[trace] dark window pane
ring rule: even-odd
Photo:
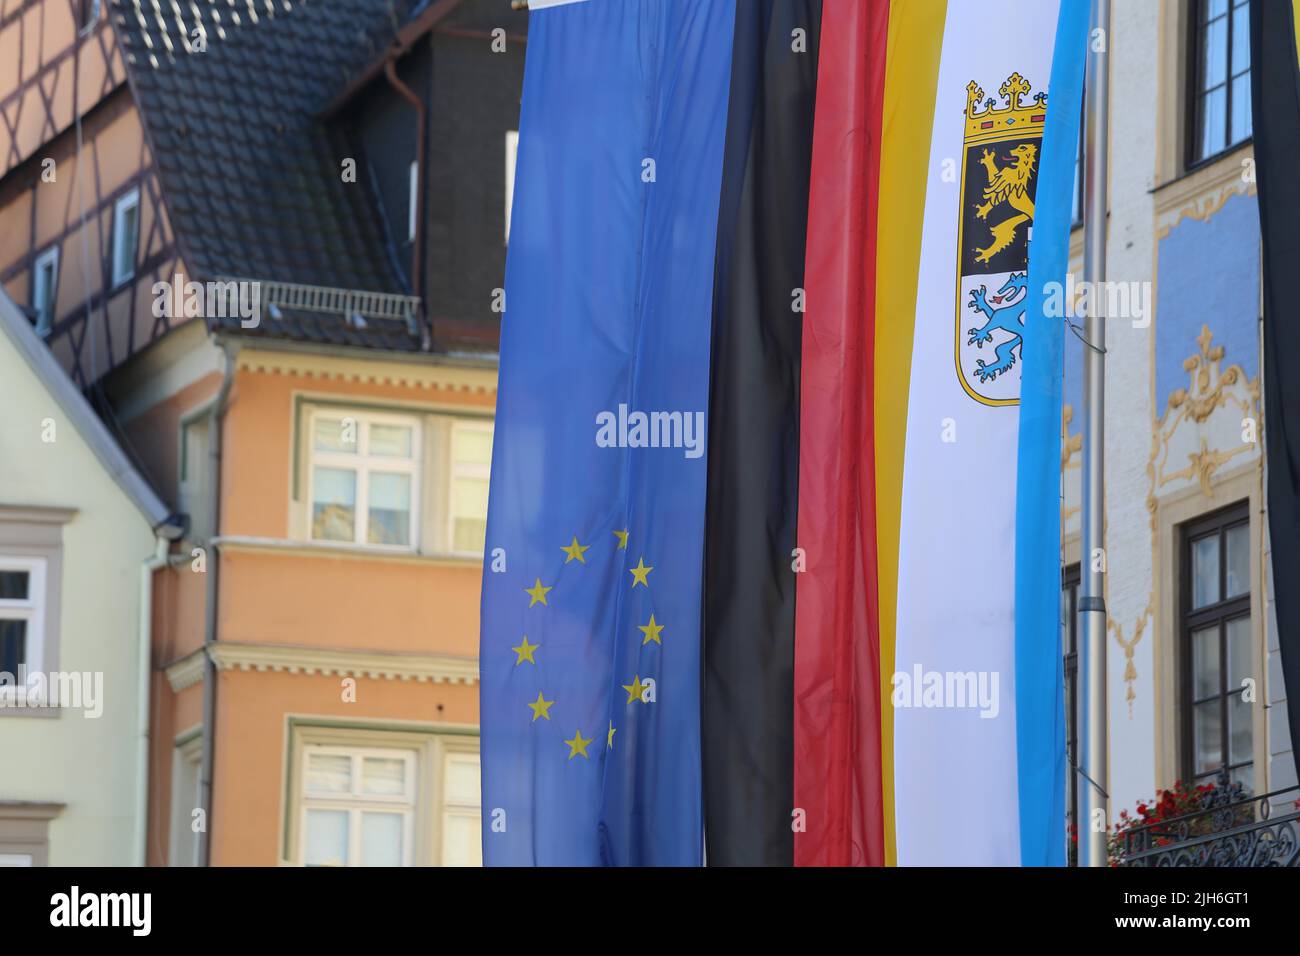
[[[1229,695],[1229,762],[1234,763],[1249,761],[1252,757],[1252,716],[1253,704],[1242,701],[1242,696],[1240,692]]]
[[[1068,655],[1074,652],[1076,645],[1077,619],[1077,585],[1067,585],[1061,592],[1061,616],[1063,631],[1063,653]]]
[[[1225,148],[1226,100],[1226,88],[1220,87],[1202,97],[1200,104],[1200,115],[1198,125],[1199,132],[1198,137],[1199,149],[1198,158],[1203,159],[1219,152]]]
[[[26,632],[27,622],[22,620],[0,619],[0,672],[16,674],[20,665],[26,661]]]
[[[312,538],[318,540],[354,541],[355,537],[357,475],[354,470],[317,467],[314,473],[313,529]]]
[[[1219,625],[1212,625],[1193,632],[1192,637],[1193,696],[1197,700],[1222,694],[1221,679],[1219,633]]]
[[[1202,53],[1200,63],[1200,89],[1205,90],[1224,83],[1228,77],[1227,55],[1228,51],[1228,22],[1226,18],[1220,18],[1212,21],[1206,26],[1202,41]]]
[[[25,571],[5,570],[0,570],[0,600],[29,600],[29,572]]]
[[[1243,4],[1234,9],[1232,16],[1231,70],[1233,74],[1239,74],[1250,67],[1249,18],[1249,6]]]
[[[1249,524],[1241,524],[1226,530],[1225,535],[1226,590],[1225,599],[1249,593],[1250,581]]]
[[[411,475],[375,472],[370,475],[369,494],[369,519],[367,527],[367,539],[371,544],[409,545],[410,510],[411,506]]]
[[[1193,542],[1191,547],[1192,575],[1192,605],[1194,609],[1217,603],[1220,599],[1219,586],[1219,537],[1217,533],[1199,539]]]
[[[1248,764],[1232,771],[1231,778],[1234,782],[1240,783],[1248,794],[1254,794],[1253,777],[1253,765]]]
[[[1252,664],[1250,619],[1247,615],[1226,622],[1225,629],[1227,649],[1226,654],[1229,666],[1227,691],[1240,694],[1243,679],[1254,677]]]
[[[1222,754],[1221,699],[1214,699],[1194,706],[1193,713],[1194,726],[1193,732],[1194,773],[1200,773],[1217,769],[1222,763]]]
[[[1250,82],[1250,74],[1248,72],[1235,79],[1232,83],[1232,120],[1230,134],[1230,140],[1233,144],[1244,141],[1252,135],[1251,95]]]

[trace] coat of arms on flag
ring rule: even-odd
[[[1021,348],[1028,280],[1028,241],[1033,223],[1038,164],[1046,113],[1046,92],[1029,97],[1032,85],[1018,73],[1012,73],[998,89],[1004,104],[1000,105],[973,80],[968,84],[960,195],[963,201],[959,218],[956,336],[955,348],[958,376],[966,392],[979,403],[992,406],[1016,404],[1019,400]]]

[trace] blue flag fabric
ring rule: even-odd
[[[484,860],[487,865],[699,865],[702,853],[700,750],[701,567],[706,470],[705,438],[716,226],[729,88],[734,0],[643,0],[637,3],[583,2],[539,10],[531,16],[509,253],[483,587],[480,649]]]
[[[1065,866],[1065,732],[1060,610],[1060,450],[1061,446],[1063,319],[1046,308],[1055,285],[1058,297],[1067,272],[1074,170],[1088,39],[1088,0],[1062,0],[1058,17],[1049,98],[1036,191],[1036,213],[1029,255],[1029,297],[1023,334],[1023,367],[1020,401],[1015,551],[1016,595],[1015,691],[1021,863],[1025,866]]]

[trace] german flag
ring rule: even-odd
[[[819,865],[938,863],[1064,863],[1064,736],[1058,602],[1061,323],[1044,315],[1044,292],[1063,279],[1086,36],[1087,3],[826,1],[823,8],[811,110],[808,71],[788,68],[788,21],[767,23],[772,43],[758,101],[764,129],[785,129],[784,150],[746,154],[772,188],[757,190],[742,226],[769,243],[719,244],[716,267],[705,601],[704,774],[708,862]],[[724,198],[739,169],[731,135],[724,170]],[[791,292],[805,307],[797,337],[788,327]],[[794,257],[803,216],[807,215],[803,282]],[[733,68],[732,121],[743,89]],[[809,182],[807,212],[797,189]]]

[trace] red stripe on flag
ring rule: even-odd
[[[888,0],[829,2],[824,7],[815,116],[805,281],[807,306],[802,343],[798,544],[806,556],[806,570],[796,579],[794,807],[802,811],[806,829],[795,833],[795,865],[883,865],[885,861],[881,773],[879,647],[876,551],[872,381],[876,250],[882,108],[889,15]]]

